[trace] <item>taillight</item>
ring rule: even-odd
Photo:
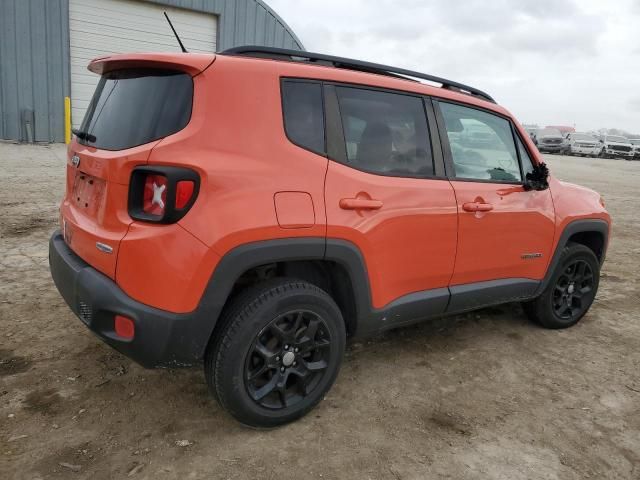
[[[146,213],[157,216],[162,216],[165,212],[167,192],[167,179],[164,175],[149,174],[145,178],[143,197],[143,211]]]
[[[188,180],[182,180],[177,183],[176,193],[175,208],[178,209],[183,209],[189,202],[192,198],[195,186],[195,182]]]
[[[133,170],[129,190],[129,214],[134,219],[157,223],[173,223],[178,221],[189,211],[196,199],[199,188],[199,177],[197,173],[188,169],[177,167],[143,166]]]

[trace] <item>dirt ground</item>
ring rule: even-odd
[[[201,370],[144,370],[99,341],[74,317],[54,288],[48,272],[47,241],[57,222],[57,206],[63,192],[64,146],[22,146],[0,142],[0,456],[0,479],[116,478],[183,479],[225,478],[252,479],[312,478],[397,479],[446,478],[457,479],[640,479],[640,259],[640,162],[548,156],[552,171],[561,179],[586,185],[603,193],[615,226],[596,303],[580,324],[566,331],[547,331],[528,323],[518,305],[507,305],[395,331],[371,341],[350,346],[337,383],[317,409],[297,423],[271,431],[247,430],[225,414],[208,394]]]

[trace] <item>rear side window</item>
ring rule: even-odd
[[[336,87],[346,146],[347,160],[352,167],[375,173],[402,176],[432,176],[434,171],[430,139],[423,102],[421,98],[407,95],[348,87]]]
[[[80,130],[94,136],[96,141],[81,140],[81,143],[105,150],[120,150],[144,144],[175,133],[184,128],[190,120],[193,100],[193,85],[192,78],[184,72],[153,69],[126,69],[105,73],[100,80],[81,126]]]
[[[484,180],[512,183],[519,183],[522,179],[515,145],[510,123],[504,118],[476,109],[448,103],[440,102],[440,107],[444,118],[454,166],[456,178]]]
[[[322,87],[321,83],[289,80],[285,80],[282,84],[282,94],[285,130],[288,137],[294,144],[318,154],[325,155],[325,138]]]

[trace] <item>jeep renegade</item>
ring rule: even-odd
[[[320,401],[336,380],[347,338],[359,338],[422,320],[507,302],[522,302],[527,315],[546,328],[566,328],[581,320],[594,301],[608,242],[610,218],[598,193],[550,177],[537,148],[515,118],[483,91],[438,77],[388,66],[312,53],[260,47],[240,47],[217,54],[130,54],[95,59],[87,68],[102,76],[82,123],[69,146],[65,195],[60,208],[60,229],[51,237],[49,259],[53,281],[73,312],[102,340],[145,367],[175,367],[203,364],[208,386],[221,405],[243,424],[268,428],[302,417]]]

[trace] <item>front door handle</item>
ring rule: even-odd
[[[361,198],[342,198],[339,203],[340,208],[347,210],[375,210],[379,209],[383,206],[383,202],[378,200]]]
[[[470,212],[485,212],[493,210],[493,205],[489,203],[475,202],[467,202],[462,205],[463,210]]]

